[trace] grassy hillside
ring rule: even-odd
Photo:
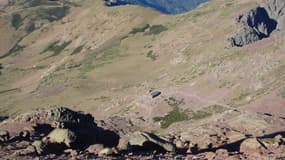
[[[3,34],[0,38],[1,63],[3,67],[0,77],[0,114],[14,115],[32,109],[60,105],[68,106],[93,113],[98,119],[113,115],[127,116],[135,123],[150,129],[159,129],[159,122],[152,121],[156,117],[171,119],[171,125],[167,120],[167,127],[175,125],[175,118],[170,115],[187,114],[189,118],[178,119],[194,121],[200,121],[225,112],[209,110],[209,106],[217,105],[227,108],[247,109],[256,112],[260,110],[278,115],[284,113],[284,109],[280,107],[285,101],[283,94],[284,90],[285,67],[284,38],[274,34],[269,38],[242,48],[227,48],[226,39],[236,31],[235,20],[237,15],[257,5],[256,1],[222,0],[213,0],[198,8],[185,14],[175,15],[164,15],[150,9],[134,6],[105,7],[101,1],[86,0],[64,5],[69,7],[68,12],[61,7],[60,11],[52,11],[55,15],[47,17],[49,10],[59,8],[50,4],[33,4],[30,9],[20,9],[16,12],[22,16],[16,16],[15,9],[23,4],[16,4],[6,8],[6,13],[1,14],[0,26],[0,30]],[[29,31],[26,27],[29,19],[38,19],[44,23]],[[166,100],[173,97],[177,100],[184,99],[184,103],[174,107],[168,104]],[[152,88],[162,91],[162,95],[154,99],[149,96],[148,91]],[[270,108],[260,105],[271,100],[275,104]],[[40,14],[34,17],[34,12]]]

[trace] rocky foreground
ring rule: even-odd
[[[253,137],[250,135],[237,134],[227,138],[227,130],[221,135],[207,135],[214,140],[206,143],[203,146],[193,143],[189,140],[182,140],[179,135],[154,135],[156,134],[141,131],[129,121],[120,117],[113,117],[103,121],[96,121],[92,115],[74,111],[63,107],[59,107],[46,110],[41,110],[21,115],[13,119],[9,119],[1,123],[0,128],[1,149],[0,154],[1,159],[93,159],[97,158],[102,159],[176,159],[257,159],[285,159],[285,134],[281,132],[270,135],[259,137]]]

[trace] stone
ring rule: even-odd
[[[238,132],[235,132],[227,136],[227,143],[234,143],[242,140],[246,138],[247,137],[243,134]]]
[[[25,149],[19,151],[18,155],[23,156],[27,155],[31,155],[37,153],[35,146],[31,145],[29,146]]]
[[[23,140],[30,140],[30,132],[26,130],[24,131],[22,131],[19,133],[19,137]]]
[[[175,144],[176,148],[184,148],[185,146],[184,147],[184,142],[181,140],[176,140]]]
[[[205,155],[205,159],[209,160],[207,159],[212,160],[215,158],[216,154],[213,152],[206,152]]]
[[[260,39],[256,31],[249,27],[245,27],[243,28],[237,33],[232,37],[228,39],[228,41],[232,47],[234,46],[241,47],[243,46],[257,41],[260,40]]]
[[[47,118],[50,120],[55,122],[57,128],[71,128],[76,127],[81,124],[93,123],[94,122],[94,118],[91,115],[87,114],[86,115],[82,113],[74,111],[64,107],[57,107],[59,108],[54,108],[48,111],[47,112]]]
[[[99,155],[104,155],[109,156],[113,154],[113,150],[110,148],[105,148],[99,152]]]
[[[259,142],[264,146],[267,148],[270,146],[274,145],[275,147],[276,144],[274,138],[262,138],[264,139],[260,139]],[[278,142],[277,145],[278,147]]]
[[[54,143],[60,143],[58,144],[62,143],[66,145],[67,147],[71,147],[72,144],[76,142],[77,138],[76,134],[72,131],[69,129],[55,129],[50,133],[49,134],[46,138],[49,142]]]
[[[90,145],[87,149],[88,152],[91,153],[96,154],[96,155],[100,153],[100,150],[101,152],[104,148],[105,147],[101,144],[93,144],[95,145]]]
[[[33,146],[34,146],[37,153],[37,154],[41,155],[45,153],[46,151],[46,147],[47,145],[43,142],[39,140],[37,140],[33,142],[32,145]]]
[[[68,153],[69,154],[73,157],[77,156],[78,154],[79,153],[75,150],[71,149],[67,149],[63,151],[65,152],[63,153]]]
[[[250,150],[256,150],[262,148],[262,146],[259,141],[255,138],[250,138],[246,139],[241,143],[240,148],[240,152],[245,152],[245,153],[249,151]]]
[[[279,134],[280,135],[276,135],[274,138],[274,142],[279,145],[281,145],[283,142],[283,136]]]
[[[132,135],[131,134],[129,142],[131,146],[144,146],[145,143],[150,142],[156,144],[166,150],[164,151],[171,152],[175,152],[175,148],[173,144],[164,140],[157,136],[146,132],[138,132],[140,131],[136,132]]]
[[[128,138],[125,137],[121,137],[119,141],[119,143],[117,147],[119,151],[125,151],[129,149],[130,147],[129,141]]]
[[[278,24],[277,23],[277,28],[278,30],[282,30],[285,29],[285,1],[283,0],[268,0],[267,4],[263,6],[266,10],[268,14],[271,18],[276,20]]]
[[[0,141],[5,142],[9,141],[10,137],[9,132],[6,130],[1,130],[0,133]]]

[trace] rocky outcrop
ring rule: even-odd
[[[56,143],[60,144],[62,143],[66,145],[67,147],[71,147],[73,143],[74,144],[76,142],[77,138],[76,133],[72,131],[69,129],[56,129],[54,130],[50,133],[49,134],[46,138],[45,136],[45,140],[50,142],[51,143]]]
[[[228,40],[229,44],[233,47],[234,46],[241,47],[255,42],[262,39],[269,37],[273,31],[283,31],[285,28],[284,29],[285,15],[284,16],[285,8],[285,1],[281,0],[269,0],[268,3],[262,6],[258,6],[257,8],[253,9],[246,13],[239,16],[236,20],[241,29],[234,35],[230,38]]]
[[[276,29],[279,30],[284,30],[285,28],[285,1],[283,0],[269,0],[267,4],[263,6],[267,12],[270,18],[274,19],[277,23],[277,25]]]
[[[145,132],[136,132],[130,136],[129,141],[129,145],[132,146],[149,147],[160,148],[168,152],[175,152],[175,148],[173,144],[173,143],[168,142],[153,134],[152,134]]]

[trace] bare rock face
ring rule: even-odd
[[[134,134],[130,136],[129,144],[132,146],[136,146],[147,147],[151,146],[155,147],[155,146],[159,147],[168,152],[175,152],[175,148],[173,144],[164,140],[157,136],[146,132],[135,132]]]
[[[47,114],[48,119],[55,121],[57,129],[58,128],[71,128],[76,127],[79,125],[87,125],[88,123],[92,123],[94,122],[94,118],[91,115],[87,114],[86,115],[82,113],[73,111],[67,108],[63,107],[58,107],[60,108],[55,108],[48,111]]]
[[[251,150],[257,150],[262,147],[261,143],[255,138],[251,138],[244,140],[241,144],[240,148],[240,152],[245,152],[245,153]]]
[[[285,28],[285,1],[283,0],[269,0],[267,5],[264,6],[264,7],[268,14],[271,18],[276,20],[277,22],[277,30],[284,30]]]
[[[76,142],[77,138],[76,134],[72,131],[68,129],[56,129],[54,130],[46,137],[48,141],[52,142],[53,143],[60,143],[58,144],[62,143],[66,145],[67,147],[71,147],[72,144]]]
[[[242,29],[230,38],[228,40],[229,44],[233,47],[234,46],[241,47],[255,42],[262,39],[269,37],[273,31],[281,31],[281,32],[285,30],[285,1],[281,0],[269,0],[268,3],[263,6],[258,6],[257,8],[253,9],[246,13],[241,15],[237,18],[237,22],[239,26],[240,25]]]

